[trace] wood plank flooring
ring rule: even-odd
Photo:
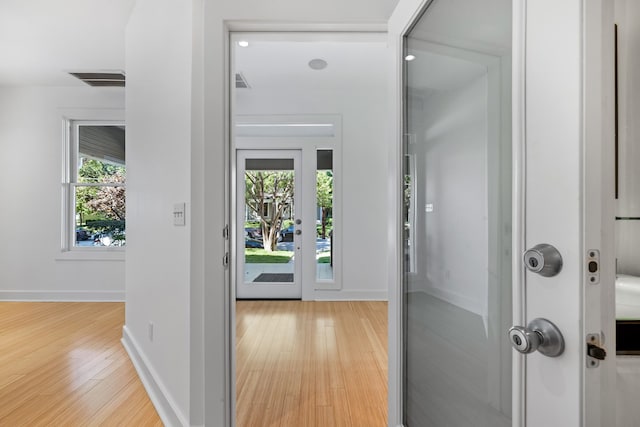
[[[0,302],[0,426],[162,426],[161,422],[126,353],[120,342],[124,320],[124,303],[36,303]]]
[[[237,304],[237,427],[344,426],[382,427],[387,423],[387,304],[383,302],[242,301]],[[0,302],[0,426],[162,426],[161,422],[120,342],[124,317],[124,303],[32,303]]]
[[[241,301],[236,304],[237,364],[237,427],[344,426],[381,427],[387,425],[387,302]]]

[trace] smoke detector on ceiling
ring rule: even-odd
[[[125,76],[123,72],[71,72],[70,74],[91,86],[98,87],[125,87]]]

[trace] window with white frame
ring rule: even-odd
[[[87,248],[124,247],[126,242],[126,228],[125,223],[126,199],[125,128],[124,123],[72,121],[69,127],[70,131],[67,140],[67,153],[68,167],[65,173],[66,212],[65,219],[66,228],[65,245],[68,249]]]

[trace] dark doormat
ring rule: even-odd
[[[257,277],[255,278],[253,282],[294,282],[294,273],[262,273]]]

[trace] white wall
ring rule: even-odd
[[[384,198],[386,187],[387,150],[385,136],[386,127],[385,123],[387,103],[386,79],[365,86],[350,84],[331,90],[305,90],[301,92],[252,89],[247,91],[236,91],[237,109],[238,114],[247,115],[339,114],[342,118],[341,150],[342,156],[342,215],[340,221],[342,233],[342,289],[338,291],[316,291],[313,296],[318,299],[387,299],[385,238],[386,212]],[[386,67],[386,49],[382,44],[375,59],[381,69]],[[346,82],[335,82],[337,86]]]
[[[0,234],[4,243],[0,247],[0,299],[37,300],[124,300],[124,256],[112,253],[100,258],[112,260],[82,260],[82,255],[61,252],[62,204],[63,116],[72,119],[124,119],[124,90],[116,88],[93,88],[86,86],[72,87],[0,87],[0,157],[2,164],[0,171],[0,193],[3,197]]]
[[[127,128],[128,187],[127,192],[126,323],[123,340],[164,420],[169,424],[189,423],[190,351],[190,215],[191,97],[192,47],[192,10],[189,2],[165,0],[161,1],[138,1],[132,13],[127,31],[126,44],[127,93],[126,102]],[[186,226],[173,226],[173,204],[187,202]],[[148,330],[153,323],[153,338]]]

